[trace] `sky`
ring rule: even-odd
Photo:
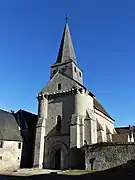
[[[50,72],[50,65],[54,63],[56,59],[63,30],[65,22],[65,14],[68,14],[69,24],[78,64],[84,72],[84,83],[91,92],[95,94],[97,98],[103,105],[115,120],[115,126],[135,125],[135,9],[135,1],[133,0],[79,0],[0,0],[0,109],[11,110],[16,110],[23,109],[37,114],[37,101],[36,96],[49,80]]]

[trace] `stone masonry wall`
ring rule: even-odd
[[[90,169],[97,170],[103,170],[115,167],[126,163],[131,160],[135,160],[135,144],[127,144],[105,143],[99,143],[94,145],[88,146],[85,147],[85,166],[87,170],[92,170]]]

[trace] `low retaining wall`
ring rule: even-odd
[[[85,146],[85,166],[87,170],[98,170],[98,171],[107,169],[115,167],[126,163],[131,160],[135,160],[135,144],[127,144],[109,143],[111,144],[105,143],[100,143],[93,145],[89,145]]]

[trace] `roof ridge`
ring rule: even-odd
[[[1,111],[2,111],[6,113],[12,114],[12,112],[7,110],[1,109],[0,110]]]
[[[94,97],[94,108],[101,112],[102,113],[106,116],[113,120],[114,121],[115,121],[110,115],[100,102],[98,101],[96,97]]]
[[[63,72],[59,70],[59,73],[67,77],[72,80],[85,89],[86,89],[90,92],[92,96],[95,96],[91,91],[82,84],[77,81],[69,76]]]
[[[30,112],[26,110],[21,109],[18,111],[16,112],[22,111],[27,113],[30,114],[37,116],[38,115],[32,112]]]
[[[37,94],[39,94],[42,93],[47,85],[50,83],[59,72],[58,70],[50,80],[48,80],[48,81],[44,88],[43,87],[41,91],[40,92],[40,93]]]

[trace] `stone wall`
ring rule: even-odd
[[[103,170],[115,167],[126,163],[131,160],[135,160],[135,144],[131,143],[133,144],[108,143],[100,143],[93,145],[89,146],[85,146],[85,168],[88,170],[92,170],[90,169],[97,170]]]
[[[1,171],[3,169],[9,169],[7,170],[14,169],[12,170],[19,168],[20,166],[21,155],[22,149],[22,142],[14,141],[0,141],[1,142],[3,142],[3,147],[0,148],[0,167]],[[19,148],[19,143],[21,143],[20,147]]]
[[[49,152],[53,151],[52,146],[57,142],[61,142],[61,147],[63,143],[67,148],[68,150],[70,143],[70,134],[69,123],[70,123],[74,108],[74,97],[72,93],[68,95],[59,96],[50,98],[48,101],[48,112],[45,127],[45,142],[44,157],[44,168],[52,168],[52,164],[50,163],[51,159],[51,153]],[[60,132],[57,132],[56,130],[57,118],[59,116],[61,116],[61,125]],[[66,164],[68,168],[68,164],[64,163]],[[68,112],[67,110],[68,108]],[[54,159],[53,157],[52,159]],[[63,151],[64,153],[64,150]]]

